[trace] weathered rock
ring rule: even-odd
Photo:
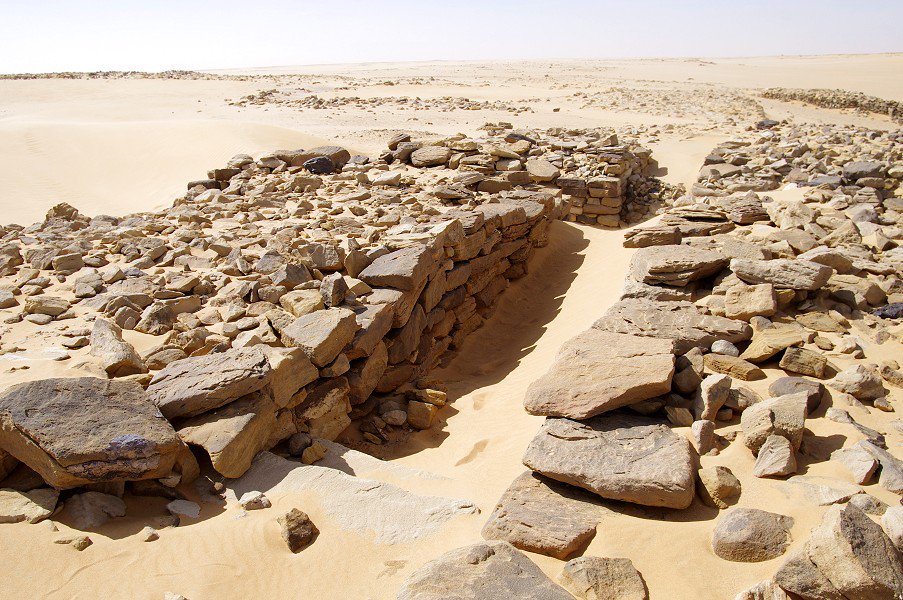
[[[720,253],[684,245],[644,247],[636,252],[631,261],[630,272],[633,279],[649,284],[662,284],[676,286],[685,286],[690,282],[710,276],[722,270],[728,263],[728,259]]]
[[[788,347],[785,351],[783,356],[778,365],[786,371],[819,378],[823,378],[827,367],[827,359],[822,355],[806,348],[792,347]]]
[[[331,308],[314,312],[299,318],[282,331],[282,342],[288,346],[300,347],[315,365],[319,367],[324,367],[333,361],[347,344],[353,340],[358,327],[354,312],[345,308]]]
[[[29,523],[37,523],[51,516],[56,508],[59,492],[52,488],[38,488],[33,490],[22,492],[10,489],[0,489],[0,523],[13,523],[25,521]]]
[[[674,369],[673,345],[669,340],[655,339],[590,329],[563,344],[550,371],[528,387],[524,404],[527,411],[534,414],[582,419],[670,392]]]
[[[792,518],[778,514],[755,509],[738,507],[725,512],[719,519],[713,532],[712,545],[715,554],[723,559],[738,562],[759,562],[775,558],[783,554],[790,541],[789,531],[793,522]]]
[[[771,317],[777,310],[777,303],[773,286],[768,283],[764,284],[734,287],[728,289],[725,295],[725,317],[747,321],[754,316],[760,316]]]
[[[292,399],[299,390],[314,381],[320,376],[318,370],[311,362],[301,348],[277,348],[265,347],[264,351],[267,357],[271,370],[271,374],[269,386],[272,397],[278,407],[285,407],[292,403]]]
[[[531,158],[526,161],[526,169],[531,179],[535,182],[547,182],[556,180],[560,174],[559,169],[546,160],[541,158]]]
[[[780,588],[777,584],[770,580],[766,580],[759,583],[736,595],[734,600],[792,600],[785,591]]]
[[[573,600],[572,596],[555,584],[534,564],[523,554],[506,542],[486,542],[460,548],[448,552],[419,568],[404,582],[396,596],[397,600],[486,600],[492,598],[517,598],[521,600]]]
[[[694,401],[694,415],[697,420],[705,420],[714,421],[718,412],[727,400],[730,391],[731,383],[731,377],[721,374],[714,374],[708,376],[701,382],[699,390]]]
[[[270,382],[272,370],[263,349],[251,347],[189,358],[173,362],[155,375],[148,386],[148,396],[167,418],[186,417],[194,416],[225,405],[241,397],[261,389]]]
[[[427,278],[435,263],[430,249],[424,246],[414,245],[378,257],[360,273],[359,278],[372,286],[390,287],[405,291],[417,290]]]
[[[674,340],[676,354],[682,355],[694,347],[708,349],[715,340],[722,339],[735,343],[749,339],[753,332],[747,323],[727,318],[701,314],[693,304],[688,302],[665,302],[633,299],[620,301],[611,307],[602,318],[594,323],[593,328],[605,331]]]
[[[452,155],[452,150],[443,146],[425,146],[411,153],[410,158],[411,164],[417,167],[427,167],[438,166],[446,164]]]
[[[24,314],[31,314],[46,315],[52,317],[56,317],[67,311],[71,305],[69,301],[63,298],[45,295],[39,295],[26,298],[23,308]]]
[[[787,438],[793,449],[798,449],[802,440],[805,423],[807,400],[805,393],[796,393],[775,398],[771,398],[755,404],[744,411],[741,417],[741,424],[744,436],[744,444],[756,455],[768,437],[774,434]]]
[[[276,519],[281,528],[281,534],[291,552],[298,553],[314,541],[319,533],[319,531],[307,514],[296,508],[293,509]]]
[[[250,491],[243,494],[239,500],[239,504],[245,511],[255,510],[259,510],[271,507],[272,505],[266,495],[258,491]]]
[[[813,530],[802,552],[788,560],[775,575],[775,580],[782,588],[807,600],[857,598],[895,598],[903,588],[903,563],[898,552],[891,541],[878,525],[859,509],[850,505],[829,507],[820,525]]]
[[[98,359],[108,376],[112,378],[147,372],[147,367],[132,345],[123,340],[121,329],[113,323],[105,319],[100,318],[95,320],[90,339],[90,354]]]
[[[558,579],[559,583],[576,598],[586,600],[648,600],[648,593],[644,580],[628,558],[605,558],[581,556],[566,563]]]
[[[887,509],[882,518],[881,523],[887,536],[899,551],[903,552],[903,506],[894,506]]]
[[[704,360],[705,367],[711,371],[722,374],[745,381],[750,381],[762,379],[766,376],[761,369],[752,363],[741,358],[732,356],[711,353],[705,355]]]
[[[753,363],[763,362],[789,347],[803,344],[802,332],[799,328],[787,326],[775,326],[769,328],[758,330],[752,335],[752,340],[746,350],[739,357]]]
[[[320,310],[324,308],[323,298],[319,290],[315,289],[303,289],[301,290],[294,290],[287,293],[280,297],[279,302],[284,309],[296,317],[300,317]]]
[[[82,530],[96,528],[106,523],[112,518],[126,516],[126,503],[120,498],[114,495],[91,491],[79,494],[75,494],[66,501],[65,510],[75,528]]]
[[[210,457],[214,469],[222,475],[231,478],[240,477],[250,466],[257,453],[267,448],[269,438],[276,425],[276,404],[267,396],[260,392],[255,392],[207,413],[185,420],[178,430],[179,435],[186,443],[203,447]]]
[[[563,560],[586,545],[594,536],[602,511],[591,495],[580,489],[571,487],[530,472],[525,472],[513,481],[500,499],[482,530],[483,537],[488,540],[500,540],[508,542],[522,550],[548,555]]]
[[[857,364],[842,371],[826,383],[828,386],[838,391],[849,394],[860,400],[873,400],[886,395],[880,376],[876,373],[862,365]]]
[[[547,419],[528,447],[523,460],[526,466],[553,479],[586,489],[606,498],[646,505],[685,509],[692,502],[695,479],[694,458],[688,441],[657,421],[640,416],[611,414],[581,422],[556,418]]]
[[[169,476],[187,451],[171,426],[159,413],[138,383],[85,378],[47,379],[19,384],[8,389],[0,399],[0,447],[41,475],[47,483],[59,489],[106,481],[153,479]]]
[[[794,474],[797,469],[797,464],[794,450],[788,439],[780,435],[769,435],[759,449],[756,461],[752,472],[755,477],[779,477]]]
[[[743,281],[754,284],[771,283],[776,289],[817,290],[826,285],[834,269],[825,265],[803,260],[778,259],[770,260],[759,260],[731,259],[729,268]]]
[[[788,376],[779,378],[773,381],[769,386],[768,391],[771,396],[775,397],[803,392],[807,394],[807,409],[809,413],[817,409],[821,402],[822,397],[825,391],[824,384],[799,377]]]
[[[698,471],[699,484],[696,489],[701,499],[706,505],[723,509],[727,508],[741,493],[741,483],[733,474],[729,468],[722,466],[703,468]]]
[[[867,484],[872,480],[879,466],[878,460],[859,443],[849,448],[840,450],[831,457],[837,460],[852,474],[854,481],[859,484]]]
[[[671,226],[656,226],[632,229],[625,232],[623,246],[630,248],[642,248],[651,246],[670,245],[675,245],[680,243],[681,239],[681,233],[679,228]]]

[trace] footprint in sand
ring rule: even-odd
[[[478,393],[473,395],[472,399],[473,405],[473,409],[476,411],[480,410],[484,406],[487,394],[485,393]]]
[[[470,451],[465,456],[455,463],[455,466],[460,466],[468,463],[474,460],[480,453],[484,451],[488,444],[488,439],[477,441]]]

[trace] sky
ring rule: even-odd
[[[64,71],[202,69],[390,61],[658,57],[714,57],[850,53],[903,52],[903,0],[616,0],[517,0],[391,1],[371,0],[213,0],[0,0],[0,73]]]

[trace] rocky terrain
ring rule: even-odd
[[[896,413],[903,398],[903,228],[903,135],[897,128],[779,117],[766,100],[797,101],[897,118],[893,102],[838,91],[734,88],[697,81],[593,84],[587,73],[550,62],[555,98],[526,88],[519,95],[492,97],[497,75],[473,77],[372,74],[107,73],[55,74],[54,78],[129,82],[134,78],[241,85],[217,96],[217,110],[341,120],[335,144],[236,155],[186,184],[172,206],[160,211],[90,216],[74,202],[57,203],[38,224],[0,226],[0,555],[13,566],[10,589],[21,595],[86,594],[149,598],[279,597],[294,593],[367,598],[735,598],[739,600],[903,598],[903,423]],[[420,125],[366,130],[367,153],[347,145],[348,123],[396,114]],[[590,128],[593,111],[633,111],[662,118]],[[39,556],[60,567],[40,582],[28,583]],[[686,148],[693,175],[682,177],[674,157]],[[136,576],[115,585],[107,573],[132,568]],[[520,67],[505,67],[504,77],[519,86]]]

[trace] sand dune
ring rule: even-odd
[[[5,223],[14,222],[25,225],[41,220],[49,207],[59,202],[68,202],[87,215],[107,214],[118,216],[141,210],[159,210],[169,205],[184,189],[187,181],[204,177],[207,169],[221,165],[237,152],[258,154],[280,148],[308,147],[318,145],[324,141],[289,129],[254,123],[203,120],[185,121],[99,122],[30,121],[10,119],[0,122],[0,137],[3,141],[0,157],[0,208]]]

